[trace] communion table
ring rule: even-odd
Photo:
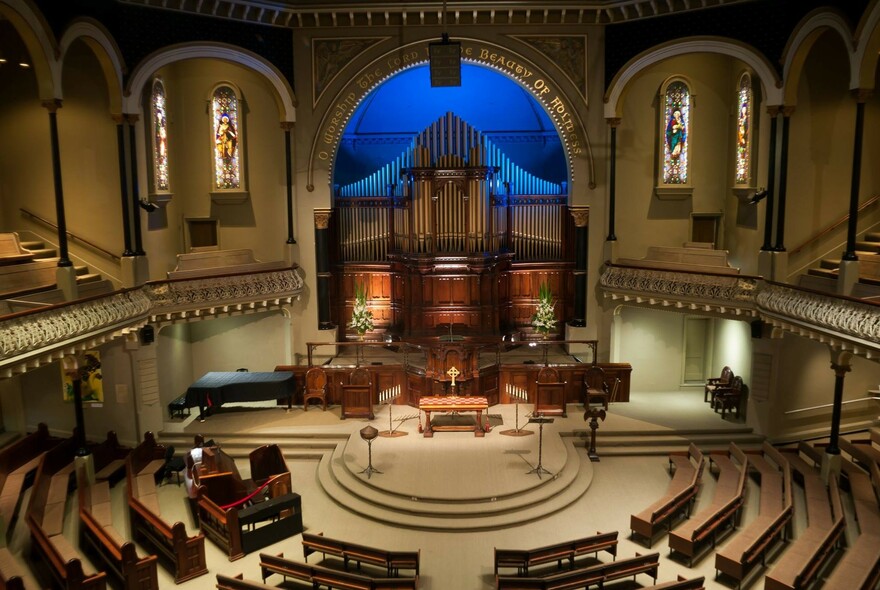
[[[482,415],[484,410],[488,412],[488,398],[478,396],[461,396],[452,395],[448,396],[428,396],[419,398],[419,410],[425,412],[425,423],[424,428],[419,420],[419,432],[423,432],[425,438],[433,437],[434,431],[466,431],[473,430],[476,437],[483,437],[490,429],[487,415],[487,424],[483,426]],[[474,424],[446,425],[433,425],[431,419],[431,412],[449,412],[458,414],[464,412],[476,412],[476,419]]]

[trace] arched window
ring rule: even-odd
[[[668,79],[662,84],[660,91],[660,104],[659,149],[658,184],[656,191],[659,198],[684,198],[692,193],[690,182],[691,158],[690,144],[693,136],[692,119],[692,96],[688,82],[682,77],[675,76]]]
[[[150,101],[152,130],[151,136],[153,171],[152,185],[154,193],[171,193],[169,170],[168,132],[168,119],[165,87],[161,78],[157,77],[153,81]]]
[[[747,186],[751,185],[752,175],[752,149],[753,109],[754,96],[750,73],[744,72],[740,78],[737,91],[737,104],[735,144],[735,185]]]
[[[241,99],[238,90],[230,84],[224,83],[216,86],[212,92],[211,105],[211,134],[210,139],[212,148],[214,173],[212,195],[216,199],[219,193],[233,193],[241,197],[245,197],[245,185],[243,156],[245,149],[244,136],[240,114]]]

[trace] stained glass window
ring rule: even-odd
[[[688,165],[690,122],[690,91],[686,83],[682,81],[674,81],[666,87],[664,95],[664,116],[662,133],[664,139],[663,184],[686,184],[688,180]]]
[[[223,85],[215,88],[212,98],[212,134],[214,150],[214,184],[215,190],[233,190],[242,188],[242,175],[240,154],[243,147],[239,133],[240,128],[239,111],[239,99],[235,90],[229,86]]]
[[[745,72],[740,79],[739,87],[737,93],[737,107],[736,158],[736,164],[735,185],[748,185],[751,177],[751,138],[750,131],[752,126],[753,94],[750,75]]]
[[[160,77],[153,81],[151,99],[153,159],[153,182],[154,190],[158,192],[170,192],[169,169],[167,115],[165,87]]]

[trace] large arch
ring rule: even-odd
[[[273,95],[278,108],[280,121],[284,123],[295,123],[296,100],[293,90],[280,71],[272,64],[257,54],[231,45],[219,43],[203,43],[191,44],[187,43],[167,47],[148,56],[135,68],[125,89],[123,100],[123,113],[141,113],[141,97],[144,87],[157,70],[169,64],[181,61],[201,58],[222,60],[241,65],[263,75],[274,90]]]
[[[856,33],[856,38],[858,42],[855,54],[855,58],[858,65],[857,75],[858,79],[858,89],[873,89],[876,84],[875,74],[880,53],[880,0],[873,0],[860,21]]]
[[[21,37],[29,53],[37,81],[39,97],[42,101],[47,101],[61,98],[60,90],[61,70],[59,62],[55,59],[57,44],[51,29],[42,14],[30,0],[0,0],[0,15],[8,19]]]
[[[462,61],[494,69],[525,88],[549,115],[559,133],[568,164],[570,182],[576,177],[573,170],[576,157],[584,157],[587,165],[588,186],[592,189],[596,187],[594,163],[591,146],[583,123],[573,105],[578,103],[563,92],[554,79],[529,59],[516,50],[486,40],[463,37],[456,37],[462,45]],[[336,93],[318,126],[309,155],[307,190],[314,191],[315,168],[319,161],[328,162],[328,179],[332,174],[332,163],[348,121],[361,102],[375,88],[403,70],[428,63],[428,46],[436,39],[422,39],[385,52],[373,58],[352,75],[349,82]]]
[[[849,27],[841,14],[825,9],[818,9],[806,15],[795,28],[789,40],[783,53],[783,72],[784,86],[783,91],[784,105],[793,107],[797,102],[797,92],[804,64],[814,44],[822,34],[829,30],[834,31],[838,34],[843,42],[849,57],[849,68],[850,88],[858,88],[858,66],[852,40],[852,34]]]
[[[782,105],[782,95],[780,79],[766,57],[743,43],[727,39],[712,37],[694,37],[660,45],[639,54],[624,65],[615,75],[606,91],[604,113],[605,119],[613,119],[622,117],[619,109],[630,82],[648,67],[670,58],[682,55],[698,53],[712,53],[726,55],[741,60],[754,70],[762,85],[762,94],[767,105]]]
[[[123,75],[125,71],[124,59],[119,48],[107,30],[98,22],[92,19],[81,19],[72,23],[63,34],[60,43],[60,52],[63,70],[63,62],[72,43],[80,39],[92,50],[100,65],[106,81],[109,97],[110,110],[112,115],[122,115],[122,107]]]

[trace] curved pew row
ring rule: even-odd
[[[758,475],[760,483],[760,503],[758,516],[742,529],[720,550],[716,553],[715,562],[716,575],[722,573],[741,583],[759,562],[763,565],[766,554],[777,538],[783,539],[786,527],[792,518],[793,506],[791,483],[791,469],[786,459],[773,447],[765,441],[760,453],[749,453],[748,458],[749,469]]]
[[[592,536],[563,542],[529,550],[509,549],[501,549],[495,548],[494,557],[494,571],[497,576],[500,568],[517,568],[517,575],[529,576],[529,567],[548,563],[557,562],[557,568],[562,570],[563,562],[568,562],[568,569],[573,569],[575,565],[575,559],[584,555],[593,555],[598,556],[599,551],[607,551],[616,561],[618,541],[618,531],[604,533],[598,533]]]
[[[602,563],[587,567],[563,571],[540,577],[496,576],[496,590],[551,590],[567,588],[586,588],[593,585],[598,585],[601,589],[606,583],[633,576],[634,581],[638,574],[646,574],[652,577],[655,586],[659,568],[659,553],[654,552],[646,555],[637,555],[632,558],[618,560],[610,563]]]
[[[3,448],[0,452],[0,514],[7,529],[5,533],[12,529],[12,524],[16,519],[20,504],[22,492],[29,486],[29,480],[35,472],[44,453],[60,443],[62,439],[51,436],[45,423],[40,423],[36,431],[22,438]]]
[[[55,586],[71,590],[86,589],[102,589],[106,587],[106,576],[104,572],[94,572],[89,564],[81,559],[76,550],[63,534],[63,523],[68,493],[72,488],[72,477],[74,473],[74,459],[78,447],[77,434],[65,440],[43,455],[37,474],[26,513],[26,519],[31,535],[31,550],[46,566]]]
[[[127,498],[133,537],[135,541],[144,542],[161,553],[170,565],[177,583],[183,582],[207,573],[204,540],[204,535],[188,536],[184,523],[178,521],[171,525],[162,518],[156,491],[156,473],[164,468],[166,452],[164,446],[157,444],[153,432],[146,432],[142,443],[131,452],[126,459]]]
[[[348,570],[349,562],[354,561],[360,570],[361,563],[367,563],[381,568],[385,570],[387,577],[395,577],[399,575],[399,569],[412,570],[417,578],[420,572],[420,550],[414,551],[391,551],[325,537],[322,532],[315,534],[304,532],[302,536],[302,540],[304,559],[307,563],[309,555],[320,552],[324,557],[328,554],[343,559],[345,569]]]
[[[860,533],[834,568],[823,586],[823,590],[872,590],[880,586],[880,508],[878,508],[878,488],[880,488],[880,468],[872,463],[870,476],[859,467],[844,459],[843,464],[843,472],[846,476],[855,511]]]
[[[638,514],[631,515],[631,529],[634,538],[636,534],[646,540],[646,547],[650,548],[658,531],[671,529],[673,520],[682,513],[689,517],[691,507],[698,490],[705,462],[704,456],[692,442],[687,452],[675,452],[670,454],[669,459],[670,472],[675,467],[674,474],[664,496]]]
[[[283,553],[276,555],[260,553],[261,576],[264,584],[267,578],[274,574],[278,574],[285,580],[290,579],[311,584],[316,588],[323,586],[333,589],[348,590],[386,590],[397,589],[416,590],[418,586],[418,576],[408,577],[391,577],[375,578],[359,574],[298,562],[284,558]]]
[[[731,530],[735,529],[739,513],[744,501],[746,474],[748,470],[748,459],[732,441],[727,452],[714,452],[709,455],[710,473],[712,464],[718,465],[719,474],[711,504],[693,516],[685,523],[669,535],[669,545],[670,549],[688,557],[688,566],[691,567],[698,552],[707,542],[711,542],[711,548],[715,547],[718,530],[729,522]]]

